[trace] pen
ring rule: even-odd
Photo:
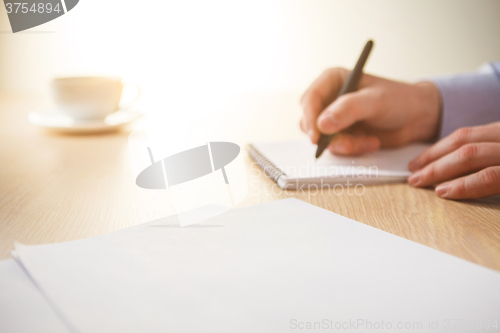
[[[356,90],[362,75],[362,71],[368,57],[373,46],[373,41],[369,40],[366,44],[354,68],[349,75],[338,94],[337,98],[344,94],[352,92]],[[336,133],[328,135],[321,134],[318,142],[315,156],[317,160],[328,146],[331,141],[336,134]]]

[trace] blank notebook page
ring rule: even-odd
[[[282,171],[288,179],[295,178],[342,177],[359,177],[363,174],[372,176],[406,178],[411,174],[408,169],[408,163],[414,158],[424,151],[428,146],[424,144],[414,144],[395,149],[385,149],[372,153],[361,156],[340,156],[334,155],[327,150],[323,154],[316,162],[315,158],[316,146],[307,140],[301,140],[299,141],[290,141],[258,143],[252,145],[264,158]]]

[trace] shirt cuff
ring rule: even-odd
[[[482,125],[500,120],[500,63],[491,63],[482,66],[477,72],[438,77],[430,80],[437,85],[440,91],[442,104],[442,123],[440,137],[442,138],[448,135],[458,128]]]

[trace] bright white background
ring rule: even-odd
[[[82,0],[71,12],[54,21],[19,34],[0,34],[0,86],[2,90],[18,90],[25,91],[41,89],[53,75],[82,74],[118,74],[142,84],[148,89],[157,89],[168,95],[173,89],[196,94],[197,90],[211,90],[222,89],[232,91],[302,89],[327,66],[352,66],[367,38],[375,39],[376,47],[366,69],[377,74],[400,79],[412,79],[419,76],[470,70],[489,60],[500,60],[500,1],[490,0],[461,1],[457,0],[371,1],[302,0],[230,1],[168,1]],[[0,9],[0,31],[10,31],[5,9]]]
[[[486,61],[500,60],[500,1],[489,0],[383,0],[336,0],[168,1],[82,0],[73,10],[58,19],[23,33],[11,34],[5,9],[0,10],[0,88],[4,91],[46,93],[51,77],[66,75],[120,75],[126,80],[140,83],[144,89],[143,108],[146,112],[168,114],[171,125],[203,120],[230,96],[239,93],[303,91],[324,68],[334,66],[352,67],[366,40],[373,37],[376,45],[365,71],[397,79],[410,80],[425,76],[473,70]],[[237,115],[241,110],[234,108],[231,112]]]

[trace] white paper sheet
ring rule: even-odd
[[[270,203],[233,210],[199,224],[181,228],[175,218],[167,218],[94,238],[59,244],[31,246],[16,245],[16,250],[23,265],[53,302],[81,332],[273,332],[296,331],[315,323],[333,327],[357,324],[355,331],[364,332],[369,325],[390,325],[393,330],[399,325],[414,325],[408,331],[418,331],[449,332],[478,331],[472,328],[479,320],[494,323],[500,315],[500,273],[443,253],[351,220],[295,199],[288,199]],[[450,328],[458,320],[462,326]]]
[[[45,332],[50,333],[69,332],[43,297],[32,282],[13,259],[0,261],[0,332],[7,332],[11,333],[22,332]]]

